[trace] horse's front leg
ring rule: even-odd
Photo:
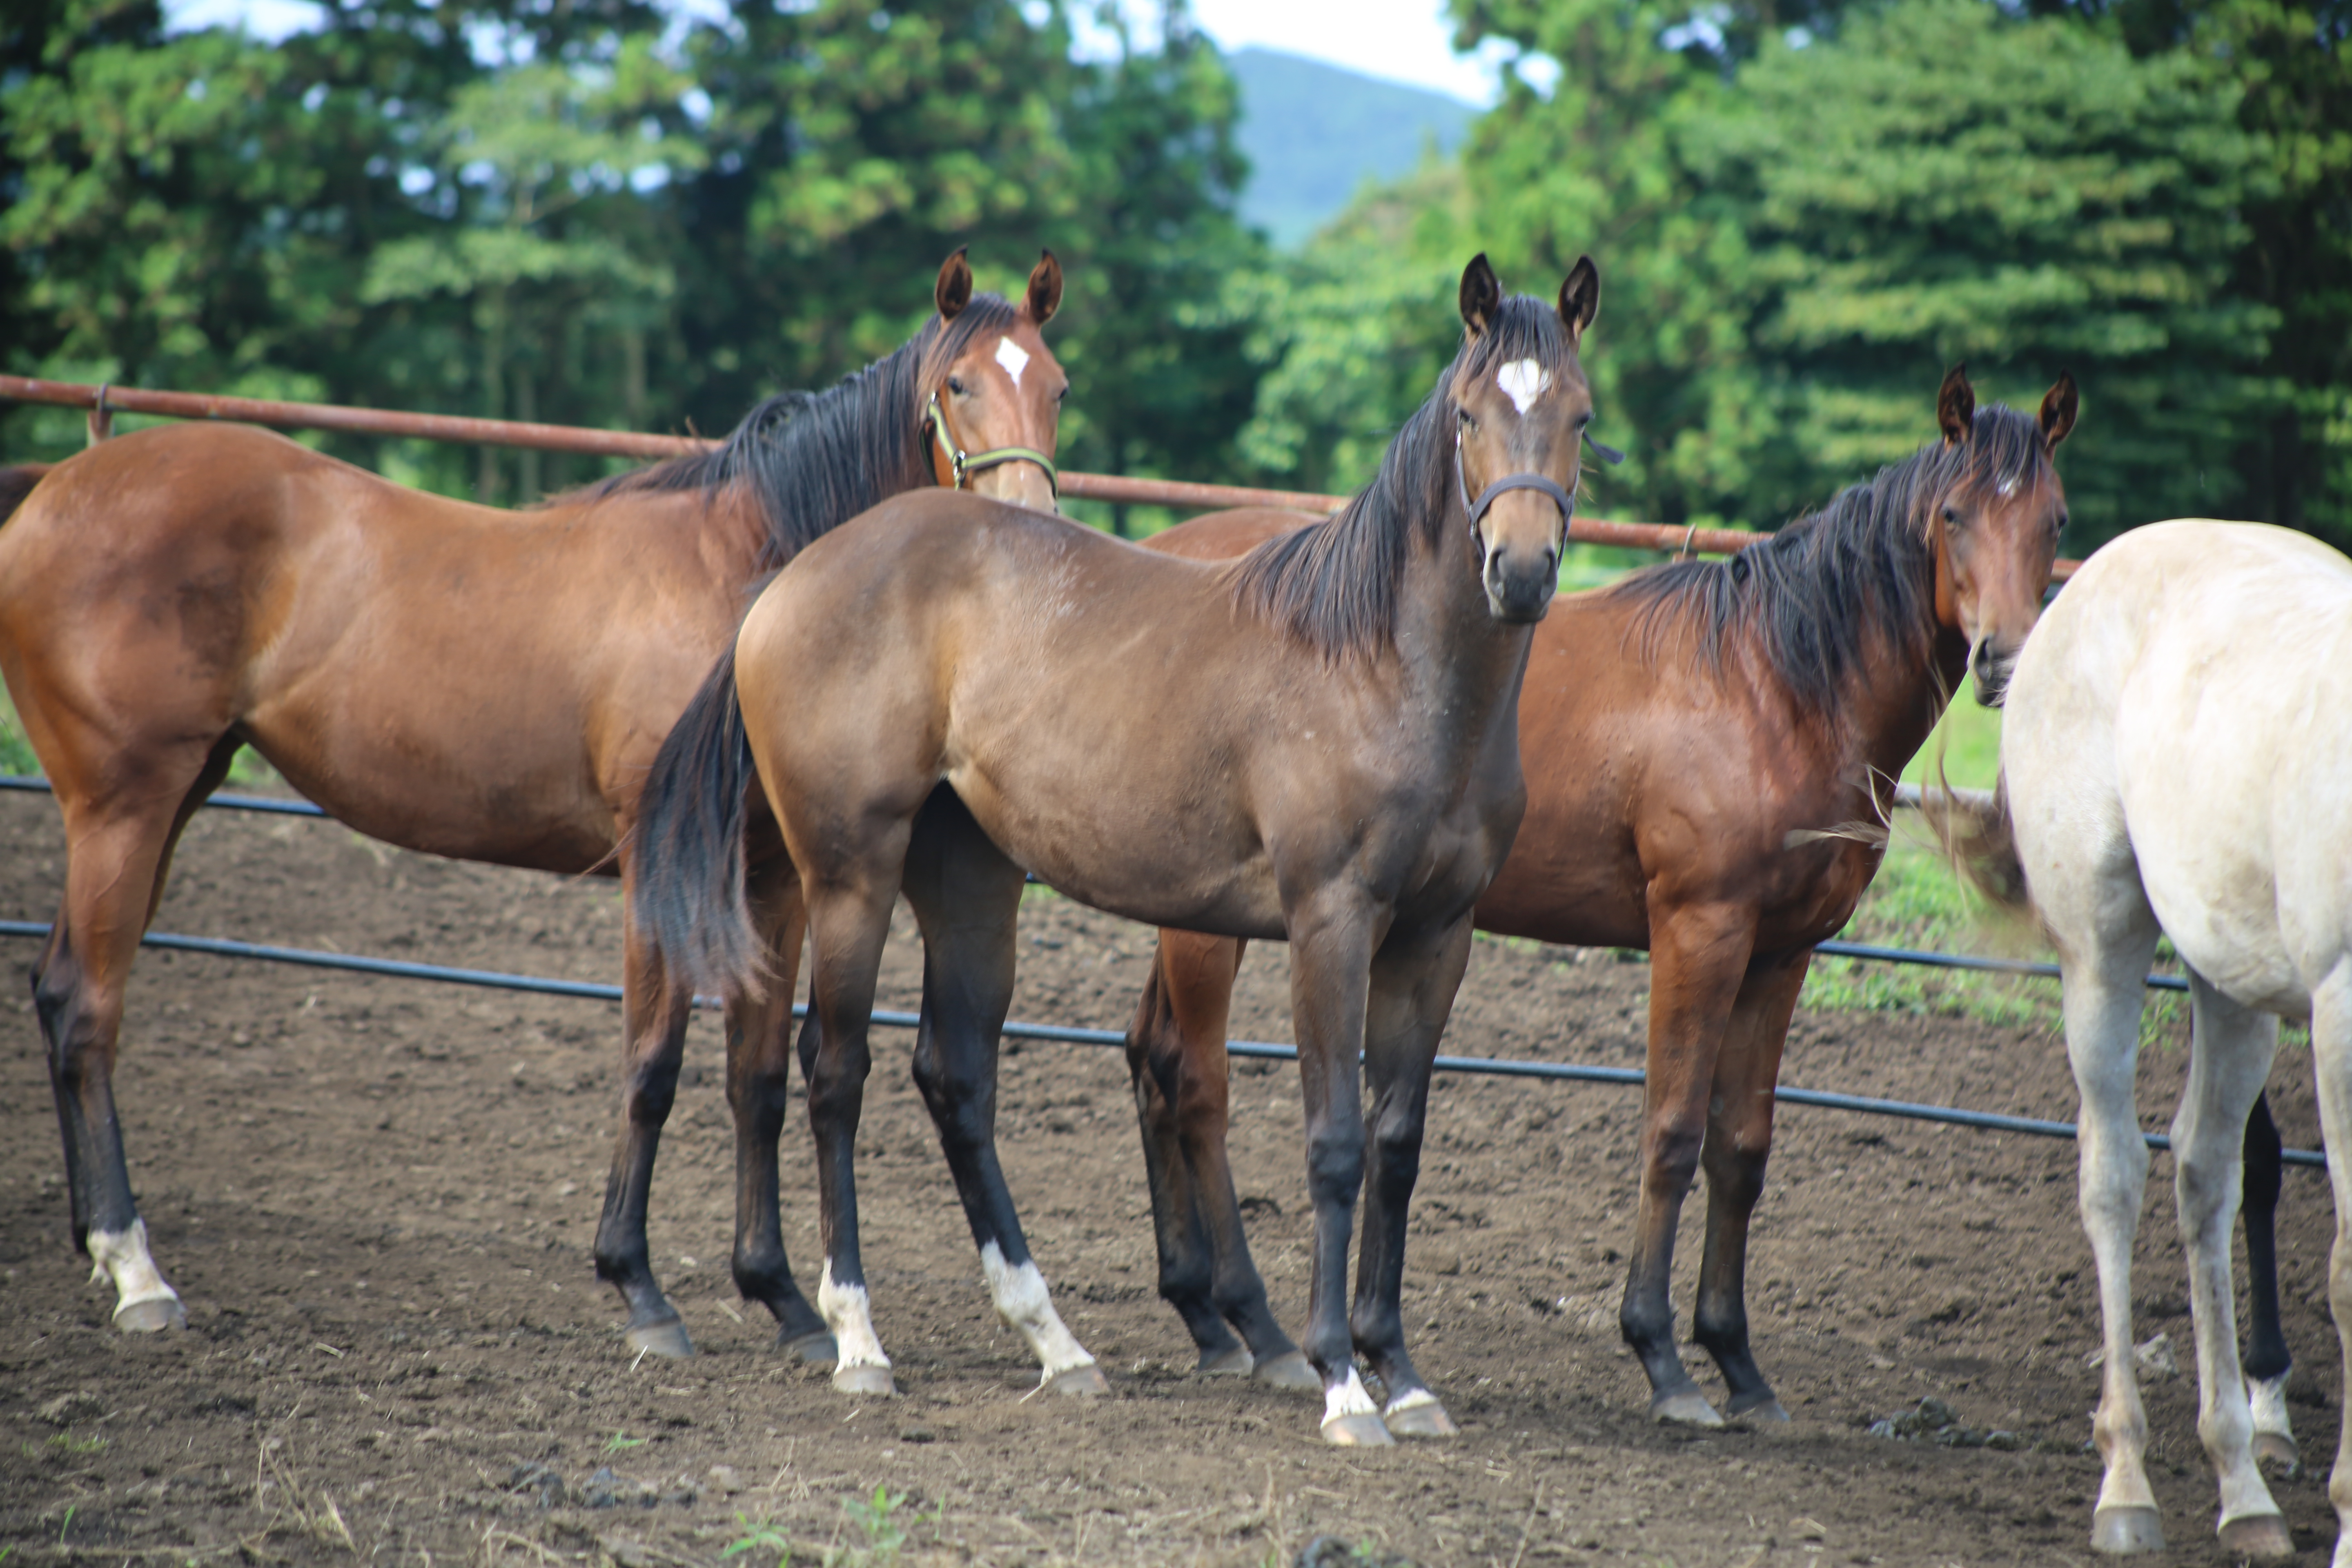
[[[793,1000],[806,923],[796,879],[780,855],[751,875],[751,905],[771,967],[765,990],[730,999],[726,1014],[727,1092],[736,1133],[737,1219],[730,1270],[740,1295],[766,1307],[778,1324],[776,1349],[812,1364],[834,1364],[839,1353],[834,1336],[796,1284],[781,1233],[778,1144],[788,1110]]]
[[[1709,1185],[1707,1224],[1695,1317],[1695,1338],[1715,1359],[1726,1381],[1728,1414],[1764,1422],[1786,1422],[1789,1418],[1752,1357],[1745,1298],[1745,1268],[1750,1219],[1763,1189],[1772,1136],[1776,1085],[1790,1022],[1808,969],[1810,948],[1758,959],[1751,963],[1734,1005],[1717,1063],[1702,1160]]]
[[[1323,889],[1318,902],[1285,911],[1291,952],[1294,1024],[1298,1041],[1307,1146],[1307,1187],[1313,1208],[1309,1313],[1303,1351],[1321,1379],[1327,1406],[1320,1429],[1327,1442],[1342,1446],[1381,1446],[1393,1441],[1355,1369],[1348,1305],[1348,1257],[1354,1209],[1365,1165],[1365,1130],[1358,1056],[1363,1047],[1372,943],[1371,920],[1359,901],[1334,889]]]
[[[1459,1430],[1416,1369],[1406,1352],[1401,1297],[1409,1204],[1416,1182],[1427,1116],[1432,1068],[1470,952],[1473,926],[1467,916],[1435,933],[1392,934],[1372,963],[1366,1028],[1365,1072],[1371,1100],[1364,1216],[1352,1321],[1356,1347],[1386,1387],[1384,1419],[1392,1435],[1445,1437]]]
[[[2235,1557],[2278,1558],[2294,1555],[2292,1538],[2263,1479],[2252,1451],[2252,1417],[2238,1360],[2230,1245],[2242,1177],[2243,1129],[2276,1053],[2277,1018],[2243,1009],[2192,973],[2193,1031],[2190,1072],[2173,1126],[2177,1205],[2189,1269],[2200,1389],[2199,1431],[2220,1479],[2221,1506],[2218,1531],[2221,1545]]]
[[[688,989],[674,983],[650,943],[631,919],[625,927],[623,1079],[621,1114],[605,1198],[592,1251],[597,1276],[615,1288],[628,1312],[626,1343],[635,1351],[677,1358],[692,1355],[692,1344],[681,1319],[658,1285],[650,1263],[646,1226],[652,1175],[662,1131],[674,1101],[691,1001]],[[634,870],[625,870],[624,909],[631,908],[628,889]]]
[[[1662,894],[1652,894],[1652,983],[1637,1225],[1621,1315],[1621,1331],[1644,1369],[1652,1389],[1651,1413],[1655,1419],[1715,1427],[1723,1420],[1689,1377],[1675,1348],[1671,1287],[1674,1241],[1683,1200],[1697,1171],[1707,1126],[1707,1108],[1722,1038],[1750,958],[1754,911],[1729,904],[1670,905]]]
[[[1161,1294],[1183,1317],[1200,1349],[1199,1370],[1207,1374],[1249,1374],[1274,1386],[1319,1390],[1320,1381],[1272,1313],[1262,1279],[1250,1255],[1229,1162],[1230,1086],[1226,1040],[1231,994],[1245,942],[1163,930],[1128,1040],[1128,1053],[1154,1207]]]
[[[1032,1257],[996,1152],[994,1122],[1000,1034],[1014,986],[1017,918],[1024,875],[983,834],[954,795],[941,790],[920,816],[908,858],[903,887],[924,936],[925,958],[923,1009],[913,1064],[915,1080],[929,1110],[980,1255],[983,1275],[1001,1320],[1020,1333],[1041,1365],[1041,1385],[1074,1397],[1107,1394],[1109,1386],[1094,1358],[1070,1332],[1053,1305],[1046,1282]]]
[[[2264,1094],[2258,1096],[2246,1123],[2242,1154],[2244,1170],[2241,1213],[2249,1268],[2249,1322],[2242,1371],[2247,1381],[2254,1426],[2253,1448],[2258,1462],[2288,1478],[2299,1472],[2299,1453],[2286,1405],[2286,1387],[2293,1363],[2281,1322],[2275,1238],[2275,1216],[2283,1184],[2283,1145]]]

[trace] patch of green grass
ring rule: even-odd
[[[53,1452],[79,1456],[100,1452],[109,1446],[109,1439],[102,1436],[77,1437],[68,1433],[59,1433],[47,1439],[47,1446]]]
[[[721,1560],[752,1552],[774,1552],[775,1568],[787,1568],[792,1551],[787,1534],[771,1517],[763,1516],[755,1521],[747,1514],[739,1512],[734,1516],[741,1533],[720,1551]]]
[[[603,1452],[607,1455],[621,1453],[646,1445],[651,1438],[630,1438],[623,1431],[616,1431],[604,1445]]]
[[[1925,744],[1902,772],[1903,780],[1916,784],[1937,783],[1937,762],[1941,761],[1943,779],[1958,788],[1990,789],[1995,782],[2000,762],[2000,713],[1977,704],[1971,683],[1964,682]]]
[[[2038,943],[2027,943],[2022,928],[1991,918],[1938,850],[1913,837],[1917,826],[1898,816],[1895,837],[1875,879],[1840,938],[1846,941],[1934,951],[2046,959]],[[1813,962],[1799,1005],[1823,1010],[1880,1010],[1970,1017],[2002,1026],[2054,1028],[2060,1021],[2060,993],[2055,980],[1935,969],[1923,966],[1819,956]]]
[[[908,1539],[906,1525],[898,1516],[908,1499],[906,1493],[892,1491],[887,1485],[878,1482],[870,1497],[845,1499],[844,1509],[852,1525],[863,1535],[863,1542],[851,1545],[846,1561],[865,1568],[896,1568]]]

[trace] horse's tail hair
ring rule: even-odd
[[[2032,912],[2031,893],[2016,844],[2004,770],[1999,776],[1989,801],[1948,789],[1922,791],[1921,811],[1958,875],[2002,914],[2029,918]]]
[[[750,791],[760,784],[736,689],[736,654],[731,645],[714,667],[660,747],[649,772],[635,822],[632,916],[675,981],[732,996],[756,991],[767,978],[761,946],[750,910],[745,866]]]
[[[0,522],[5,522],[21,505],[54,465],[43,463],[26,463],[0,467]]]

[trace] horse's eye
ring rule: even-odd
[[[960,377],[951,375],[949,379],[948,384],[950,393],[959,396],[966,395],[967,389],[964,384]]]
[[[2053,531],[2062,535],[2070,523],[2070,516],[2065,510],[2062,510],[2056,515]]]
[[[1459,423],[1465,429],[1475,429],[1476,422],[1471,412],[1466,408],[1458,408],[1457,415]]]
[[[1947,525],[1957,526],[1960,524],[1961,519],[1957,509],[1948,503],[1942,509],[1942,519]]]
[[[1069,392],[1069,387],[1066,384],[1056,394],[1055,401],[1058,404],[1066,401]]]

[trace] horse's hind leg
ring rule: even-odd
[[[2257,1098],[2246,1123],[2243,1149],[2244,1183],[2241,1211],[2249,1266],[2249,1342],[2241,1364],[2248,1387],[2254,1426],[2253,1447],[2257,1462],[2287,1477],[2299,1472],[2299,1452],[2285,1404],[2285,1388],[2293,1364],[2281,1323],[2275,1240],[2275,1215],[2283,1183],[2283,1147],[2264,1093]]]
[[[1108,1385],[1092,1357],[1068,1331],[1053,1306],[1045,1281],[1032,1258],[997,1158],[994,1130],[998,1045],[1014,982],[1016,923],[1024,875],[981,831],[959,799],[942,786],[920,816],[908,856],[903,888],[922,931],[925,945],[924,1004],[913,1066],[915,1079],[935,1122],[1000,1318],[1022,1335],[1041,1364],[1041,1385],[1072,1396],[1107,1394]]]
[[[71,767],[55,770],[68,847],[64,907],[32,973],[32,994],[46,1043],[68,1170],[74,1240],[118,1292],[113,1322],[126,1331],[150,1331],[185,1325],[185,1309],[154,1266],[133,1198],[110,1085],[125,988],[139,943],[162,896],[163,879],[179,832],[226,772],[237,742],[224,739],[208,751],[153,760],[129,783],[96,797],[77,789]]]
[[[1716,1069],[1702,1159],[1708,1184],[1707,1226],[1695,1313],[1695,1338],[1715,1359],[1726,1381],[1728,1414],[1760,1422],[1786,1422],[1789,1418],[1753,1358],[1745,1299],[1745,1268],[1750,1220],[1763,1190],[1773,1130],[1774,1095],[1788,1027],[1809,966],[1810,949],[1751,963],[1728,1024]]]
[[[2145,1472],[2147,1418],[2137,1386],[2132,1334],[2131,1264],[2149,1157],[2136,1115],[2134,1090],[2143,983],[2158,936],[2157,924],[2127,858],[2119,865],[2036,879],[2037,899],[2063,953],[2063,1008],[2068,1051],[2081,1101],[2078,1137],[2078,1200],[2098,1274],[2104,1350],[2101,1403],[2094,1416],[2094,1440],[2105,1467],[2094,1517],[2093,1549],[2119,1554],[2163,1549],[2159,1513]]]
[[[2352,1149],[2352,959],[2344,959],[2314,991],[2311,1034],[2324,1144],[2330,1152]],[[2327,1166],[2336,1211],[2336,1230],[2329,1259],[2329,1306],[2337,1331],[2346,1387],[2352,1387],[2352,1162],[2331,1156]],[[2339,1423],[2338,1450],[2328,1485],[2329,1498],[2338,1516],[2339,1531],[2333,1555],[2334,1568],[2352,1568],[2352,1419]]]
[[[824,876],[803,878],[812,951],[811,1002],[798,1042],[816,1152],[821,1237],[825,1257],[817,1305],[837,1344],[834,1385],[846,1394],[889,1395],[897,1392],[890,1363],[875,1331],[862,1263],[855,1179],[855,1144],[862,1110],[863,1086],[872,1066],[868,1040],[876,984],[907,841],[907,825],[889,825],[854,859],[841,855]]]
[[[2238,1362],[2230,1246],[2242,1170],[2242,1141],[2248,1114],[2268,1075],[2276,1045],[2276,1017],[2245,1010],[2192,973],[2193,1035],[2190,1070],[2172,1131],[2176,1164],[2176,1199],[2189,1269],[2200,1384],[2200,1434],[2220,1478],[2220,1541],[2235,1557],[2292,1557],[2294,1549],[2278,1509],[2263,1481],[2252,1449],[2252,1418]]]
[[[1321,1383],[1275,1319],[1249,1252],[1226,1152],[1230,1109],[1226,1032],[1233,985],[1245,944],[1234,939],[1163,930],[1126,1045],[1153,1205],[1161,1295],[1181,1315],[1200,1348],[1199,1371],[1211,1375],[1249,1373],[1275,1386],[1318,1389]]]
[[[836,1342],[793,1278],[781,1233],[777,1142],[787,1110],[793,997],[806,924],[796,880],[781,856],[753,875],[752,908],[773,966],[765,993],[731,1000],[727,1012],[728,1092],[737,1135],[737,1229],[732,1258],[732,1277],[744,1298],[764,1304],[778,1323],[777,1349],[814,1365],[837,1362]]]
[[[632,921],[625,931],[623,1089],[622,1111],[605,1200],[593,1247],[597,1276],[614,1286],[629,1313],[625,1341],[632,1350],[676,1358],[692,1354],[691,1342],[678,1314],[661,1290],[650,1263],[646,1225],[651,1178],[661,1131],[673,1105],[691,997],[672,981],[662,963]]]

